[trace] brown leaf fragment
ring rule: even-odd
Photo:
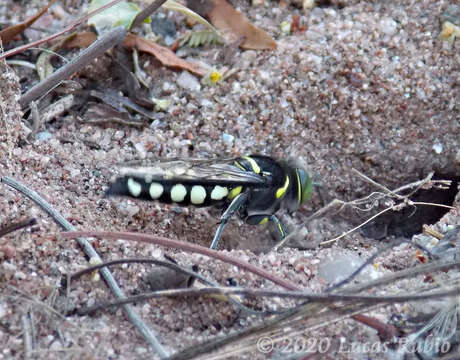
[[[95,104],[90,106],[85,114],[83,122],[85,123],[102,125],[105,124],[117,124],[125,126],[130,126],[134,127],[141,128],[148,126],[148,122],[132,119],[126,110],[122,110],[125,112],[120,112],[111,106],[106,104]]]
[[[47,6],[46,6],[38,13],[27,20],[21,23],[14,25],[8,27],[0,31],[0,38],[3,44],[5,44],[14,39],[18,35],[28,28],[45,13],[46,13],[48,9],[56,0],[50,0]]]
[[[124,42],[125,46],[132,49],[135,48],[140,51],[148,53],[152,55],[166,67],[170,67],[176,69],[186,70],[192,73],[200,76],[204,76],[206,74],[206,70],[199,66],[188,62],[180,58],[173,52],[168,48],[159,45],[154,42],[145,39],[136,35],[132,34],[128,34]]]
[[[62,48],[70,49],[73,48],[86,48],[93,43],[97,39],[97,35],[95,33],[91,32],[80,32],[74,34],[65,40],[66,41],[62,44]]]
[[[211,23],[224,34],[228,42],[241,41],[240,47],[244,49],[264,50],[267,49],[276,49],[277,45],[273,38],[263,30],[251,24],[247,18],[240,12],[235,9],[225,0],[187,0],[187,6],[201,15],[208,18]]]

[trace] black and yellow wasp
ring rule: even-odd
[[[174,159],[165,159],[152,162],[141,161],[129,164],[120,169],[120,176],[108,188],[106,195],[125,196],[147,200],[155,200],[165,203],[175,203],[186,206],[218,206],[224,209],[220,223],[211,245],[212,250],[216,248],[222,232],[226,224],[235,213],[248,224],[264,224],[270,220],[274,223],[281,239],[286,236],[286,232],[275,214],[280,208],[285,208],[289,211],[294,211],[311,197],[312,189],[312,180],[306,171],[292,162],[286,161],[278,161],[268,156],[260,155],[253,155],[224,160]]]

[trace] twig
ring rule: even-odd
[[[81,122],[88,124],[108,124],[112,123],[120,125],[136,127],[137,128],[144,128],[148,125],[146,123],[133,120],[127,120],[118,117],[112,116],[113,117],[104,118],[100,118],[92,120],[81,120]]]
[[[451,210],[455,210],[456,208],[452,206],[441,204],[432,203],[422,202],[414,202],[410,201],[409,200],[408,205],[418,205],[433,206],[442,207]]]
[[[383,248],[378,250],[373,254],[361,265],[351,274],[344,279],[340,281],[335,284],[330,285],[325,291],[326,293],[331,292],[340,288],[349,283],[358,275],[362,272],[364,268],[374,262],[375,259],[387,251],[392,249],[397,246],[406,241],[397,241]],[[344,292],[348,292],[346,288]]]
[[[386,193],[395,197],[399,199],[402,199],[403,197],[404,196],[400,195],[393,191],[369,178],[369,177],[362,173],[357,170],[358,169],[352,168],[352,171],[356,173],[357,175],[361,177],[366,181],[377,187],[381,189]]]
[[[337,199],[332,200],[331,202],[311,215],[300,225],[280,242],[274,246],[272,250],[277,251],[288,243],[298,233],[300,228],[304,227],[312,220],[324,215],[333,208],[338,208],[336,212],[340,212],[345,206],[354,206],[363,211],[369,211],[372,209],[362,209],[357,205],[368,203],[373,195],[379,195],[381,198],[394,196],[400,200],[406,200],[403,206],[412,205],[431,205],[454,209],[446,205],[407,201],[407,199],[425,185],[429,183],[433,186],[437,186],[441,189],[445,189],[451,186],[452,181],[448,180],[432,180],[433,173],[429,173],[424,179],[408,184],[402,186],[394,190],[391,190],[367,177],[367,176],[354,169],[352,170],[365,180],[385,191],[385,193],[372,193],[366,197],[347,202]],[[382,214],[392,209],[397,210],[401,204],[396,204],[398,205],[391,206],[370,218],[365,222],[349,231],[335,238],[320,243],[320,245],[325,245],[338,240],[343,237],[353,232]],[[399,195],[398,193],[408,189],[412,189],[415,188],[412,192],[406,195]],[[380,200],[378,198],[373,201]]]
[[[300,230],[303,227],[311,221],[327,213],[330,209],[335,208],[340,206],[339,211],[348,204],[342,200],[334,199],[328,204],[323,207],[307,218],[302,224],[298,226],[290,233],[283,239],[276,244],[271,250],[276,252],[280,249],[284,247]]]
[[[179,249],[185,251],[197,253],[231,264],[260,276],[287,289],[294,290],[298,289],[298,286],[290,281],[270,273],[267,271],[251,264],[236,258],[226,255],[221,252],[195,244],[167,238],[161,236],[124,232],[107,232],[85,231],[71,231],[62,233],[60,234],[65,238],[88,237],[98,237],[112,239],[116,240],[121,239],[141,242]]]
[[[368,219],[359,225],[344,233],[339,236],[329,240],[320,243],[320,245],[326,245],[330,243],[334,242],[346,236],[360,228],[374,219],[386,212],[393,209],[395,207],[391,206],[381,211]]]
[[[359,292],[379,286],[395,282],[395,281],[416,276],[425,273],[429,273],[437,271],[445,271],[456,268],[460,268],[460,260],[448,262],[443,261],[439,261],[428,264],[419,265],[419,266],[399,271],[395,273],[388,275],[384,276],[384,277],[361,284],[354,285],[342,290],[344,292]]]
[[[141,25],[144,21],[146,19],[154,12],[166,2],[166,0],[155,0],[144,8],[140,13],[138,13],[133,22],[131,28],[137,27],[137,26]]]
[[[36,41],[10,50],[6,52],[0,53],[0,61],[14,55],[22,52],[32,47],[37,47],[37,46],[50,41],[62,35],[75,29],[76,27],[85,22],[91,17],[118,3],[123,0],[113,0],[79,19],[74,22],[67,27],[60,31],[50,36],[43,39],[40,39]]]
[[[345,302],[362,302],[375,304],[382,303],[398,303],[412,301],[425,301],[431,299],[436,299],[454,296],[460,294],[460,287],[456,287],[452,289],[425,294],[415,294],[388,296],[371,296],[359,295],[337,294],[321,294],[307,293],[302,291],[272,290],[226,287],[208,287],[204,288],[187,288],[163,290],[137,295],[109,302],[98,304],[97,305],[77,310],[78,315],[87,315],[109,307],[116,307],[133,302],[144,301],[148,299],[167,297],[197,297],[207,295],[239,295],[255,297],[272,297],[305,300],[312,302],[330,303],[340,301]]]
[[[34,191],[15,180],[9,177],[2,177],[1,182],[5,183],[23,194],[33,201],[38,205],[47,213],[64,229],[68,231],[75,230],[75,228],[57,211]],[[141,319],[131,306],[125,304],[123,307],[128,318],[137,328],[154,350],[159,354],[161,358],[167,357],[167,353],[159,342],[154,334]],[[122,299],[124,295],[111,273],[107,268],[101,269],[101,273],[110,288],[117,298]],[[78,238],[77,241],[89,258],[96,258],[102,261],[97,253],[89,242],[83,238]]]
[[[133,233],[119,232],[121,233],[107,232],[85,232],[72,232],[62,233],[62,236],[69,238],[82,237],[99,237],[115,239],[122,239],[134,241],[138,241],[180,249],[184,251],[190,251],[202,254],[234,265],[251,272],[284,287],[284,288],[292,290],[297,290],[298,286],[285,279],[272,274],[260,268],[237,259],[225,255],[220,252],[204,247],[195,244],[182,242],[177,240],[169,239],[164,237],[151,235]],[[359,316],[355,320],[360,321]],[[385,327],[383,323],[381,327]]]
[[[153,264],[169,268],[198,279],[205,284],[216,287],[220,286],[216,283],[209,280],[202,275],[194,271],[190,270],[172,262],[165,261],[149,258],[134,258],[132,259],[122,259],[110,261],[88,267],[78,272],[73,274],[68,278],[65,279],[66,285],[70,287],[70,282],[75,280],[84,275],[100,269],[104,267],[108,267],[113,265],[133,263],[146,263]],[[244,311],[249,313],[252,315],[272,315],[281,313],[281,311],[259,311],[251,309],[233,297],[228,297],[228,300]]]
[[[14,223],[11,224],[4,227],[0,228],[0,237],[10,233],[27,227],[32,226],[37,224],[37,220],[34,218],[30,218],[25,220]]]
[[[320,315],[319,304],[309,304],[301,306],[291,310],[287,313],[268,320],[261,324],[255,325],[250,328],[226,336],[222,336],[216,339],[208,340],[192,347],[187,348],[171,356],[168,360],[190,360],[195,358],[200,355],[206,355],[199,358],[217,360],[231,356],[238,358],[236,355],[248,350],[255,350],[257,340],[264,336],[269,336],[280,343],[288,337],[293,337],[318,328],[327,326],[333,323],[347,319],[359,312],[369,311],[377,307],[375,305],[371,306],[354,303],[344,305],[339,309],[329,310],[326,315],[323,311]],[[209,353],[217,349],[221,349],[227,345],[227,351],[222,351],[214,355]],[[292,328],[293,322],[302,323],[298,325],[298,330]],[[245,340],[249,345],[241,344]],[[278,330],[284,325],[286,325],[283,330]],[[285,331],[286,327],[289,327],[289,331]],[[332,319],[322,320],[328,317]]]
[[[312,319],[317,317],[320,309],[316,308],[311,309],[307,314],[306,309],[299,308],[288,310],[286,313],[275,318],[228,336],[210,340],[183,350],[179,353],[172,355],[169,359],[180,360],[191,359],[201,354],[208,354],[212,351],[240,340],[247,339],[251,336],[257,335],[259,338],[265,334],[273,338],[271,331],[275,325],[279,328],[290,319],[304,315],[301,319],[301,330],[297,331],[298,334],[305,334],[305,332],[321,326],[325,326],[333,321],[325,322],[321,320],[321,324],[314,326],[306,326],[302,319]],[[364,284],[354,285],[343,290],[348,293],[361,291],[370,288],[392,282],[396,280],[421,274],[426,272],[441,271],[445,271],[456,267],[460,267],[460,261],[447,263],[439,262],[405,270],[399,272]],[[343,315],[343,308],[338,309],[337,307],[330,311],[341,311],[342,315],[338,317],[336,316],[334,320],[340,321],[351,316],[360,316],[362,322],[366,322],[361,313],[377,307],[375,306],[362,306],[355,304],[354,311]],[[232,355],[254,348],[254,345],[250,346],[245,346],[238,342],[237,346],[232,346],[231,350],[226,352],[221,352],[217,355],[207,358],[217,359],[223,356]],[[292,335],[292,331],[282,333],[282,338]],[[286,325],[293,329],[293,323],[292,321]],[[311,307],[312,304],[307,304],[302,307]],[[375,324],[368,322],[368,325],[375,326]],[[257,342],[254,339],[253,343]]]
[[[107,50],[117,44],[121,43],[126,36],[128,30],[124,27],[120,26],[110,30],[99,38],[87,48],[83,50],[80,54],[56,71],[43,81],[38,83],[23,95],[19,101],[20,106],[24,108],[32,101],[36,99],[55,87],[63,80],[67,78],[95,58],[101,55]],[[131,27],[138,26],[149,16],[161,6],[167,0],[156,0],[151,3],[142,11],[137,15]],[[68,31],[72,30],[78,25],[85,21],[90,17],[119,2],[121,0],[114,0],[83,17],[67,28],[60,32],[47,38],[46,42],[63,34]],[[23,47],[13,49],[14,53],[7,52],[0,56],[0,60],[4,57],[10,56],[27,48],[40,44],[33,43]]]
[[[21,317],[22,328],[23,330],[24,352],[24,359],[27,360],[31,359],[32,357],[31,355],[33,350],[33,346],[32,333],[30,321],[28,314],[23,314]]]
[[[99,38],[87,48],[80,52],[80,54],[63,66],[57,70],[43,81],[40,82],[27,91],[20,99],[19,103],[22,108],[26,106],[32,101],[36,99],[55,87],[63,80],[69,77],[78,70],[95,58],[101,55],[113,46],[121,42],[125,38],[127,31],[122,25],[107,32]]]
[[[326,245],[336,241],[355,231],[389,210],[393,210],[398,211],[407,206],[425,205],[430,206],[436,206],[451,209],[455,209],[454,207],[442,204],[429,203],[423,202],[414,202],[409,199],[410,197],[428,183],[434,184],[439,183],[450,186],[451,181],[447,180],[431,180],[434,173],[430,173],[425,179],[404,186],[392,191],[381,185],[375,182],[363,174],[356,170],[354,171],[357,173],[367,181],[383,189],[388,193],[386,196],[391,195],[402,201],[401,203],[390,206],[371,217],[359,225],[337,237],[320,243],[320,245]],[[397,193],[412,187],[416,187],[413,191],[406,195],[398,195]],[[364,199],[358,199],[344,204],[353,206]]]
[[[442,239],[444,235],[428,226],[429,225],[424,224],[423,227],[423,233],[424,233],[433,237],[437,239],[437,240],[441,240]]]

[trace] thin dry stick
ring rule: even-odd
[[[335,211],[339,212],[346,206],[353,206],[364,203],[369,202],[372,195],[380,195],[380,198],[389,197],[392,193],[399,199],[404,198],[406,199],[412,195],[425,185],[429,183],[441,189],[445,189],[451,186],[451,180],[432,180],[433,173],[428,174],[425,179],[408,184],[402,186],[392,191],[384,186],[377,183],[365,175],[354,169],[353,169],[360,177],[385,191],[385,193],[373,193],[363,198],[348,202],[337,199],[332,200],[329,204],[320,209],[310,216],[300,225],[280,242],[273,247],[272,251],[277,251],[290,241],[302,227],[306,226],[312,220],[324,215],[332,209],[338,209]],[[327,244],[330,242],[336,241],[342,237],[358,229],[376,217],[394,208],[393,207],[389,207],[367,221],[351,230],[335,238],[321,243],[321,245]],[[441,204],[419,203],[410,202],[411,205],[428,205],[445,207],[451,209],[453,208]],[[416,188],[409,194],[404,196],[397,194],[401,191]],[[395,205],[396,210],[398,205]]]
[[[22,328],[23,330],[24,352],[24,359],[28,360],[32,358],[31,356],[33,349],[32,331],[31,328],[30,319],[28,315],[24,313],[21,317]]]
[[[383,277],[378,279],[366,282],[367,283],[353,285],[341,291],[346,292],[360,292],[372,288],[395,282],[395,281],[412,277],[425,273],[431,273],[437,271],[445,271],[456,268],[460,268],[460,260],[448,262],[443,261],[439,261],[428,264],[420,265],[419,266],[403,270],[397,272]]]
[[[62,236],[70,238],[81,237],[99,237],[115,239],[121,239],[144,242],[165,246],[198,253],[226,262],[265,278],[287,289],[294,290],[298,289],[297,285],[287,280],[270,273],[260,268],[240,260],[231,257],[214,250],[191,243],[187,243],[159,236],[122,232],[118,233],[110,232],[91,232],[81,231],[62,233]],[[355,315],[354,319],[373,327],[383,336],[393,332],[389,327],[375,319],[370,320],[367,316],[361,315]]]
[[[10,233],[27,227],[32,226],[37,224],[37,222],[35,218],[30,218],[25,220],[10,224],[4,227],[0,228],[0,237]]]
[[[121,239],[133,241],[145,242],[151,244],[155,244],[201,254],[231,264],[265,278],[266,279],[285,288],[292,290],[298,289],[298,286],[286,279],[284,279],[258,267],[236,258],[226,255],[221,252],[195,244],[167,238],[160,236],[135,233],[125,232],[108,232],[86,231],[68,231],[60,234],[65,238],[90,237],[96,237],[112,239],[116,240]]]
[[[351,303],[339,309],[328,310],[327,314],[319,313],[322,309],[317,306],[320,304],[313,304],[303,305],[294,309],[288,314],[284,314],[275,318],[268,319],[264,323],[252,326],[251,328],[225,336],[205,341],[199,344],[185,349],[171,356],[168,360],[190,360],[195,358],[200,355],[205,355],[199,359],[222,359],[229,355],[234,356],[251,349],[255,350],[255,345],[260,338],[266,336],[275,336],[278,341],[280,334],[280,328],[285,339],[291,335],[300,334],[329,325],[335,322],[344,320],[360,312],[370,311],[377,306],[369,306],[356,303]],[[300,330],[284,331],[286,328],[290,328],[295,321],[297,324],[301,320]],[[220,350],[225,347],[227,348],[215,355],[209,353],[217,349]],[[250,344],[245,346],[243,341]],[[310,321],[306,325],[304,320]],[[328,315],[330,319],[324,320]],[[230,350],[227,349],[232,345]]]
[[[126,37],[126,29],[122,26],[120,26],[111,30],[102,36],[68,63],[60,68],[44,80],[38,83],[30,89],[20,98],[19,102],[20,106],[24,108],[26,106],[32,101],[45,94],[59,84],[63,80],[69,77],[78,70],[95,58],[101,55],[113,46],[121,42]]]
[[[114,265],[132,263],[144,263],[153,264],[169,268],[199,280],[205,284],[216,287],[220,286],[216,283],[209,280],[200,274],[196,272],[183,267],[172,262],[165,261],[149,258],[135,258],[131,259],[122,259],[109,261],[89,267],[71,275],[69,279],[64,279],[70,288],[70,282],[74,281],[85,274],[89,274],[104,267],[108,267]],[[254,315],[272,315],[281,313],[281,311],[260,311],[254,310],[246,306],[236,299],[232,297],[228,297],[228,300],[244,311]]]
[[[320,245],[326,245],[336,241],[346,236],[362,227],[366,224],[388,211],[392,210],[395,207],[388,207],[368,219],[359,225],[342,234],[341,235],[329,240],[320,243]]]
[[[344,302],[360,302],[376,304],[381,303],[398,303],[412,301],[425,301],[431,299],[436,299],[454,296],[460,294],[460,287],[455,287],[449,290],[420,294],[416,294],[385,296],[352,295],[344,294],[321,294],[307,293],[302,291],[272,290],[226,287],[206,287],[204,288],[186,288],[162,290],[137,295],[109,302],[99,304],[78,310],[79,315],[87,315],[109,307],[117,307],[125,304],[142,301],[149,299],[165,297],[187,297],[191,296],[196,297],[207,295],[239,295],[255,297],[269,297],[286,298],[304,300],[311,302],[330,303],[339,301]]]
[[[436,206],[451,209],[455,209],[454,207],[442,204],[429,203],[423,202],[414,202],[408,199],[412,195],[425,185],[431,182],[435,184],[440,182],[443,186],[448,184],[450,187],[451,182],[446,180],[436,181],[431,180],[434,173],[431,173],[424,179],[402,187],[392,191],[377,183],[358,171],[353,169],[360,176],[370,183],[379,187],[388,193],[383,196],[390,196],[397,197],[398,200],[402,200],[401,203],[391,206],[383,210],[352,229],[332,239],[320,243],[320,245],[326,245],[336,241],[355,231],[384,213],[390,210],[398,211],[407,206],[425,205],[432,206]],[[415,189],[407,195],[398,195],[397,193],[409,188],[415,188]],[[352,201],[345,204],[353,206],[362,199]]]
[[[403,197],[404,196],[400,195],[393,191],[389,189],[383,185],[376,182],[364,174],[360,172],[356,169],[352,168],[352,171],[356,173],[357,175],[361,177],[366,181],[377,187],[381,189],[386,193],[390,195],[399,199],[402,199]]]
[[[21,97],[19,104],[23,107],[27,106],[30,102],[36,99],[55,87],[62,81],[67,78],[95,58],[103,54],[105,51],[122,42],[126,36],[128,30],[124,27],[120,26],[110,30],[85,49],[77,56],[48,77],[34,86]],[[155,0],[136,16],[132,28],[140,24],[163,4],[167,0]],[[115,0],[92,12],[76,22],[69,27],[48,39],[54,38],[72,29],[90,17],[98,13],[106,8],[115,4],[121,0]],[[9,56],[7,52],[2,56]],[[29,47],[36,44],[28,44]],[[0,54],[0,60],[3,58]]]
[[[268,334],[269,329],[275,325],[288,320],[286,316],[289,312],[293,318],[295,312],[302,313],[297,309],[292,309],[284,315],[276,317],[275,319],[242,331],[223,338],[218,338],[202,343],[198,346],[186,349],[178,353],[174,354],[171,358],[177,360],[190,359],[200,354],[207,354],[215,349],[223,347],[238,340],[246,339],[257,334],[260,338],[264,334]],[[362,284],[355,285],[341,291],[348,293],[362,291],[371,288],[393,282],[400,279],[412,277],[426,272],[443,271],[460,267],[460,261],[447,263],[441,262],[419,266],[386,276],[380,279]],[[374,307],[367,306],[367,308],[360,308],[353,313],[349,314],[344,317],[349,317],[353,315],[367,311]],[[243,347],[238,342],[238,346],[234,346],[233,349],[240,349],[242,351],[252,349],[253,345]],[[235,355],[235,350],[231,353],[221,352],[211,359],[220,358],[225,355]],[[306,330],[311,330],[309,326],[307,329],[302,321],[302,329],[298,334],[304,334]],[[293,325],[291,321],[288,326],[292,329]],[[290,333],[284,333],[284,336],[290,336]],[[270,333],[270,337],[275,338]],[[320,324],[323,326],[324,322]]]
[[[85,22],[91,17],[118,3],[123,0],[114,0],[97,9],[77,20],[61,31],[43,39],[40,39],[36,41],[10,50],[1,54],[0,55],[0,61],[14,55],[20,53],[33,47],[37,47],[37,46],[50,41],[62,35],[75,29],[76,27]]]
[[[52,217],[62,228],[68,231],[75,231],[75,228],[59,213],[38,194],[17,181],[9,177],[2,177],[1,182],[5,183],[23,194],[33,201]],[[162,358],[167,357],[168,355],[153,333],[137,314],[132,307],[128,305],[124,305],[123,307],[128,318],[138,329],[145,339],[160,356]],[[101,269],[101,274],[116,297],[120,299],[124,298],[124,294],[116,282],[112,274],[107,268]],[[98,254],[87,240],[83,238],[78,238],[77,241],[89,258],[95,258],[102,261]]]

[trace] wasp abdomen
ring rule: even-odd
[[[115,195],[128,196],[145,200],[156,200],[165,203],[177,203],[181,205],[208,206],[223,202],[237,191],[238,193],[242,190],[234,187],[226,186],[215,184],[204,184],[189,182],[178,182],[173,180],[160,180],[148,182],[144,178],[130,177],[126,176],[118,179],[110,185],[106,195]]]

